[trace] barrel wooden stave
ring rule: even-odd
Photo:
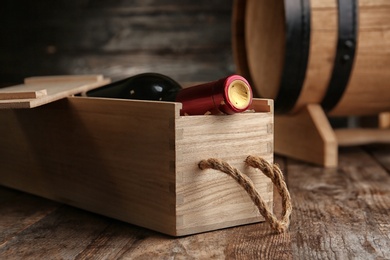
[[[337,4],[336,0],[311,0],[311,27],[310,44],[308,65],[305,78],[300,95],[291,112],[294,113],[300,110],[305,104],[316,103],[321,103],[326,93],[326,91],[333,68],[334,59],[335,59],[337,35]]]
[[[255,86],[263,86],[260,88],[256,88],[258,96],[268,96],[274,98],[277,94],[278,89],[272,86],[279,85],[281,76],[285,53],[284,48],[285,36],[284,32],[285,30],[284,11],[282,2],[278,1],[264,1],[248,0],[246,3],[246,8],[244,12],[245,24],[245,45],[249,72],[246,72],[251,75],[251,79]],[[271,40],[265,39],[263,35],[267,35]]]
[[[371,115],[386,111],[390,111],[390,1],[380,0],[359,0],[359,25],[357,51],[354,66],[348,86],[341,100],[329,114],[334,116],[351,115]]]

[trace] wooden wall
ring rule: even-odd
[[[108,76],[115,80],[143,72],[158,72],[166,74],[179,81],[201,81],[212,80],[234,72],[234,67],[231,50],[231,24],[232,0],[105,0],[3,0],[0,9],[0,84],[4,85],[20,81],[26,76],[64,74],[81,74],[96,73]]]

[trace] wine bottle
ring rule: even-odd
[[[181,102],[182,104],[181,115],[201,115],[208,112],[215,113],[233,114],[245,111],[251,103],[252,99],[252,91],[250,86],[246,79],[238,75],[232,75],[215,81],[186,88],[182,88],[175,80],[165,75],[157,73],[142,73],[104,86],[87,92],[86,95],[90,97],[99,97],[146,100]]]

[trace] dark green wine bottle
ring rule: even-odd
[[[87,92],[86,95],[92,97],[120,98],[123,99],[149,100],[162,101],[170,101],[174,102],[178,91],[182,89],[180,85],[176,81],[165,75],[157,73],[143,73],[118,81],[114,82],[99,88]]]
[[[181,102],[182,104],[181,114],[196,115],[201,115],[207,112],[231,114],[242,112],[248,108],[252,100],[252,91],[248,82],[242,77],[238,75],[233,75],[214,81],[182,89],[180,85],[174,80],[167,76],[156,73],[142,73],[104,86],[87,92],[86,95],[90,97],[98,97],[145,100]]]

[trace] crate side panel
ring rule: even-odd
[[[256,187],[265,201],[272,209],[273,191],[272,182],[259,171],[246,167],[244,163],[245,158],[249,155],[261,156],[269,162],[273,162],[273,114],[269,113],[249,113],[226,116],[183,117],[177,120],[176,127],[176,155],[177,161],[176,165],[177,177],[176,185],[177,201],[177,219],[178,233],[183,235],[261,221],[263,219],[245,191],[230,177],[223,173],[213,170],[200,171],[196,165],[203,159],[218,158],[226,161],[246,174],[254,181]]]
[[[0,110],[0,136],[2,136],[0,154],[0,183],[4,185],[98,213],[166,233],[175,233],[175,188],[174,163],[175,159],[174,146],[174,119],[178,111],[177,105],[142,102],[134,102],[103,99],[81,98],[72,98],[30,110]]]

